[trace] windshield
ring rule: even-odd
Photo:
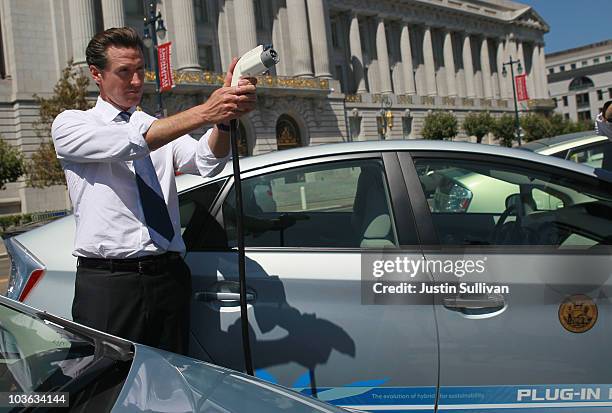
[[[62,386],[81,374],[94,360],[95,347],[92,342],[68,332],[53,323],[18,311],[0,304],[0,387],[3,391],[32,392],[52,391]]]

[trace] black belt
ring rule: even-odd
[[[93,269],[100,269],[107,270],[111,272],[124,271],[152,274],[162,272],[174,265],[183,258],[178,252],[168,252],[158,255],[151,255],[135,258],[118,259],[112,258],[98,258],[78,257],[78,267]]]

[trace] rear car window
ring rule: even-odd
[[[442,244],[462,246],[467,245],[548,245],[560,248],[587,248],[597,245],[612,245],[612,191],[601,181],[580,176],[559,175],[556,171],[545,172],[522,167],[505,165],[491,162],[437,159],[416,159],[415,164],[439,240]]]
[[[94,361],[95,346],[88,340],[70,333],[50,322],[44,321],[4,306],[0,304],[0,387],[3,391],[20,392],[43,392],[61,387],[76,377]]]

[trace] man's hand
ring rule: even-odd
[[[230,120],[238,118],[254,110],[256,103],[256,89],[257,79],[249,77],[240,79],[237,87],[231,87],[231,79],[238,59],[234,58],[226,75],[223,86],[212,93],[205,103],[191,108],[185,111],[169,117],[155,121],[146,133],[145,138],[150,150],[154,150],[185,134],[205,125],[213,125],[221,123],[227,124]],[[215,157],[224,157],[229,151],[229,140],[224,132],[224,138],[219,139],[220,132],[216,127],[209,139],[209,145]]]
[[[224,86],[214,91],[202,106],[203,115],[213,124],[230,122],[229,120],[238,118],[255,109],[256,101],[256,90],[257,78],[244,78],[240,79],[236,87],[230,87],[234,69],[238,60],[234,58],[226,75],[224,82]]]

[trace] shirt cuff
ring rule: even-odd
[[[209,146],[209,139],[214,128],[211,128],[202,136],[198,142],[196,152],[196,164],[201,176],[213,176],[222,171],[232,154],[231,149],[225,157],[217,158]]]

